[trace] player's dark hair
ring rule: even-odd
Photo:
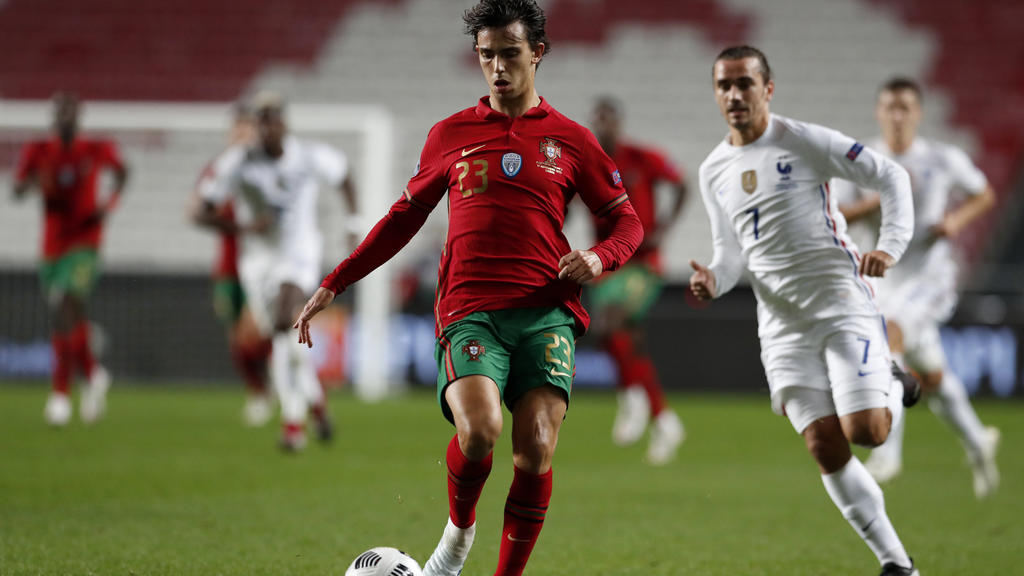
[[[480,0],[474,7],[466,10],[463,16],[466,34],[472,37],[475,46],[480,31],[486,28],[502,28],[517,22],[521,22],[526,30],[528,43],[534,48],[543,43],[545,47],[544,56],[551,51],[551,45],[546,35],[546,17],[543,11],[534,0]]]
[[[606,95],[599,95],[594,102],[594,109],[604,109],[609,110],[617,115],[621,115],[622,109],[622,105],[620,100],[612,96]]]
[[[714,61],[716,63],[721,60],[739,60],[753,57],[758,59],[760,70],[764,83],[767,84],[772,78],[771,70],[766,57],[762,51],[755,47],[748,45],[738,45],[729,47],[721,51]],[[714,63],[712,73],[714,75]]]
[[[891,78],[882,85],[877,93],[880,95],[884,92],[897,92],[907,90],[914,93],[919,103],[923,103],[923,93],[919,84],[909,77],[897,76]]]

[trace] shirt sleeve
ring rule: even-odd
[[[616,166],[600,147],[592,133],[587,130],[581,130],[583,136],[581,164],[576,182],[576,191],[596,219],[609,221],[603,228],[610,231],[602,241],[590,249],[600,257],[605,271],[615,270],[630,258],[643,240],[642,224],[632,207]]]
[[[350,256],[343,261],[323,280],[321,287],[326,288],[337,294],[364,277],[396,255],[422,227],[430,213],[447,191],[447,168],[444,164],[444,157],[439,134],[440,130],[435,126],[427,136],[415,174],[410,180],[401,197],[392,206],[389,212],[375,226]]]
[[[949,146],[946,151],[947,162],[954,185],[958,188],[971,195],[981,194],[988,187],[988,180],[984,174],[961,149]]]
[[[34,175],[38,168],[39,146],[33,143],[25,146],[20,155],[16,170],[16,180],[20,182]]]
[[[122,170],[125,166],[118,147],[116,143],[109,141],[99,143],[98,154],[102,163],[107,166],[115,169]]]
[[[311,145],[311,155],[315,169],[319,177],[332,188],[338,188],[348,175],[349,167],[347,157],[342,153],[329,145],[321,143],[316,143]]]
[[[899,164],[848,136],[832,129],[813,125],[803,125],[803,140],[810,148],[811,155],[827,178],[840,178],[848,180],[865,188],[878,191],[881,198],[882,223],[876,249],[885,252],[897,260],[903,255],[912,237],[914,224],[913,200],[909,174]]]
[[[240,178],[241,168],[246,152],[243,147],[232,147],[222,153],[209,165],[197,183],[196,190],[202,200],[219,206],[225,204],[237,190]]]
[[[714,273],[716,286],[716,298],[730,291],[735,286],[742,274],[744,266],[742,251],[731,224],[712,193],[705,173],[702,169],[699,174],[699,184],[702,200],[709,218],[712,233],[713,253],[713,258],[708,268]]]

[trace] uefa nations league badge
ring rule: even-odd
[[[522,166],[522,157],[516,153],[507,153],[503,155],[501,164],[504,174],[509,177],[514,177],[519,173]]]

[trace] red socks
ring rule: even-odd
[[[60,332],[54,332],[51,339],[54,363],[53,367],[52,390],[57,393],[67,395],[70,391],[71,357],[71,349],[70,338],[66,333]]]
[[[635,349],[632,337],[627,331],[618,331],[609,336],[606,343],[606,349],[619,369],[620,379],[619,385],[622,389],[635,384],[641,384],[647,393],[652,416],[657,417],[659,413],[665,409],[666,405],[663,392],[652,360],[648,354],[638,354]]]
[[[454,525],[460,528],[469,528],[475,521],[475,508],[485,483],[490,473],[492,465],[492,454],[488,454],[482,461],[477,462],[469,461],[462,452],[457,433],[449,443],[446,455],[450,517]]]
[[[266,390],[266,374],[267,364],[271,350],[271,341],[267,339],[261,339],[255,342],[243,344],[233,343],[231,352],[237,368],[243,377],[247,388],[251,393],[264,394]]]
[[[88,379],[92,374],[95,364],[89,342],[89,327],[88,322],[84,321],[78,323],[72,330],[69,337],[70,343],[70,351],[74,361],[81,369],[83,373]]]
[[[504,521],[498,564],[494,576],[521,576],[541,531],[549,503],[552,489],[553,469],[542,475],[537,475],[525,472],[515,467],[513,480],[505,506]]]

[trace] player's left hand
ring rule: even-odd
[[[559,269],[558,279],[566,279],[581,284],[598,277],[603,271],[603,264],[599,256],[593,252],[588,250],[575,250],[561,257],[558,265]]]
[[[335,297],[335,292],[321,286],[306,303],[298,319],[293,326],[299,333],[298,340],[300,344],[306,344],[310,349],[313,345],[310,332],[310,322],[314,316],[329,305]]]
[[[952,238],[956,236],[959,231],[953,221],[947,216],[941,221],[930,228],[930,232],[933,238]]]
[[[880,250],[874,250],[863,255],[861,262],[861,274],[872,277],[883,277],[886,270],[895,264],[895,260],[892,256],[885,252]]]

